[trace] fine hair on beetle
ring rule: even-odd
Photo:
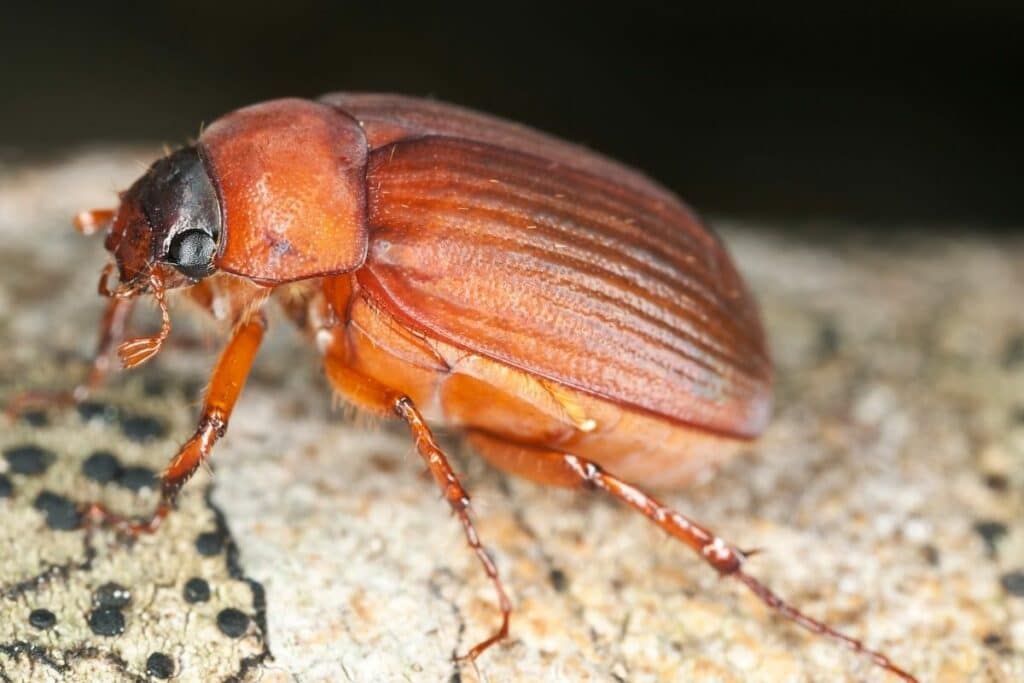
[[[504,472],[543,484],[603,493],[644,516],[691,550],[721,576],[734,578],[777,614],[862,655],[905,681],[917,680],[888,656],[791,606],[746,571],[750,555],[683,512],[668,507],[640,486],[683,486],[766,429],[771,412],[774,371],[758,306],[723,243],[679,197],[641,173],[577,145],[506,120],[433,100],[373,93],[333,93],[314,100],[280,99],[235,110],[205,127],[196,141],[159,159],[121,196],[117,208],[81,212],[74,221],[82,233],[104,232],[110,261],[102,271],[98,291],[107,298],[96,354],[86,381],[55,400],[81,401],[103,383],[115,354],[126,368],[138,366],[155,356],[172,331],[167,295],[173,290],[231,330],[210,377],[194,433],[171,459],[161,478],[160,502],[149,517],[125,518],[98,502],[82,504],[84,525],[113,527],[126,536],[155,532],[174,508],[178,493],[223,436],[267,329],[267,308],[276,306],[318,351],[330,388],[361,414],[398,420],[407,426],[417,452],[462,526],[467,543],[494,589],[501,620],[494,632],[460,657],[471,661],[509,635],[512,608],[495,564],[472,523],[470,498],[430,426],[451,427],[481,456]],[[153,298],[161,311],[161,327],[151,335],[128,335],[133,305],[144,298]],[[637,434],[644,436],[643,454],[636,454]]]

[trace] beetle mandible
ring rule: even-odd
[[[775,612],[870,657],[876,664],[906,680],[916,680],[882,654],[791,607],[744,570],[745,553],[690,517],[669,508],[632,484],[681,484],[729,450],[729,444],[759,435],[770,416],[772,368],[757,307],[720,240],[676,196],[642,174],[583,148],[511,122],[439,102],[394,95],[339,93],[315,100],[280,99],[233,111],[206,128],[196,142],[157,161],[121,197],[118,209],[85,211],[75,221],[83,233],[108,228],[105,245],[114,257],[101,275],[99,290],[109,298],[89,379],[73,392],[79,401],[103,380],[115,350],[125,368],[136,367],[156,354],[172,329],[165,294],[175,288],[233,328],[213,371],[197,427],[162,474],[160,504],[147,520],[126,520],[97,503],[86,507],[84,519],[134,534],[154,531],[173,508],[178,492],[223,435],[266,328],[264,308],[274,300],[318,348],[332,389],[363,410],[404,420],[433,478],[463,525],[465,536],[497,592],[501,627],[466,653],[471,660],[508,634],[511,607],[495,567],[472,526],[468,496],[427,425],[429,421],[458,427],[484,458],[508,472],[542,483],[602,491],[641,513],[698,554],[719,574],[736,578]],[[154,297],[163,316],[160,330],[152,336],[124,339],[131,308],[141,295]]]

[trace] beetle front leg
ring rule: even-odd
[[[87,379],[73,390],[72,394],[75,402],[81,402],[93,391],[100,387],[106,378],[116,355],[116,349],[124,341],[128,321],[136,300],[135,298],[110,298],[104,313],[101,324],[97,347]]]
[[[230,415],[249,373],[266,329],[266,318],[258,312],[235,328],[213,371],[198,424],[192,437],[182,446],[161,475],[161,493],[160,502],[150,517],[140,520],[128,519],[111,512],[103,504],[93,503],[85,506],[83,519],[87,525],[109,525],[126,534],[135,535],[154,532],[173,508],[179,491],[205,459],[209,457],[215,444],[225,433]]]
[[[408,396],[389,388],[349,367],[336,350],[325,355],[325,367],[330,383],[356,404],[379,413],[390,412],[405,420],[413,437],[417,451],[424,461],[433,478],[462,525],[467,543],[474,552],[495,589],[502,617],[500,629],[456,659],[472,661],[490,647],[508,636],[511,610],[511,606],[495,565],[480,540],[469,514],[470,498],[448,461],[447,457],[434,438],[424,419]]]

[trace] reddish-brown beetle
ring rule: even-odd
[[[678,198],[648,178],[592,152],[506,121],[440,103],[392,95],[332,94],[315,101],[281,99],[234,111],[206,128],[197,142],[158,161],[124,194],[116,211],[86,211],[76,219],[83,233],[111,225],[105,244],[115,258],[101,276],[100,291],[110,296],[92,374],[74,396],[80,400],[103,378],[114,348],[127,368],[153,357],[171,330],[165,291],[176,287],[234,329],[214,369],[197,429],[163,472],[161,502],[149,520],[129,521],[94,503],[86,518],[134,533],[153,531],[173,507],[176,495],[223,434],[266,328],[263,307],[273,298],[319,348],[333,389],[364,410],[405,420],[431,473],[463,525],[466,537],[494,585],[502,614],[501,628],[467,653],[471,659],[508,634],[510,607],[494,565],[481,544],[468,514],[469,498],[432,435],[427,420],[459,426],[479,452],[501,469],[542,483],[600,490],[636,509],[699,554],[719,573],[737,578],[771,608],[811,631],[836,639],[909,682],[912,676],[875,651],[792,608],[742,570],[746,554],[704,527],[624,481],[680,485],[738,440],[756,437],[770,417],[772,371],[757,308],[721,243]],[[154,296],[164,317],[159,334],[122,341],[132,302],[145,293]],[[116,263],[121,282],[107,287]]]

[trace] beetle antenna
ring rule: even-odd
[[[161,312],[161,326],[157,334],[151,336],[134,338],[122,343],[117,350],[122,366],[127,369],[132,369],[144,363],[158,353],[171,331],[171,325],[168,305],[166,301],[165,292],[162,280],[153,272],[148,280],[155,300]]]

